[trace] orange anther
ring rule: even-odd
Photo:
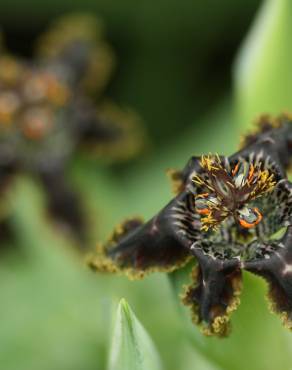
[[[201,193],[203,194],[198,194],[197,197],[207,198],[209,195],[209,193]]]
[[[251,162],[250,167],[248,178],[248,182],[249,181],[252,179],[254,172],[254,167],[252,163]]]
[[[195,209],[198,211],[196,212],[202,215],[206,215],[210,214],[210,210],[207,208],[203,209]]]
[[[256,226],[262,219],[263,217],[259,210],[257,209],[259,208],[255,208],[252,210],[254,210],[258,217],[257,218],[253,223],[249,223],[243,219],[239,219],[239,222],[242,227],[247,228],[252,228]]]
[[[232,171],[232,174],[234,177],[237,172],[239,167],[239,162],[238,162],[235,167]]]

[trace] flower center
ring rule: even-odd
[[[273,190],[276,184],[273,173],[263,167],[262,163],[256,163],[243,159],[238,160],[235,164],[231,165],[229,163],[223,164],[218,155],[209,155],[207,156],[202,156],[200,164],[203,170],[202,174],[193,176],[192,180],[198,188],[203,191],[195,196],[195,208],[197,213],[201,216],[202,230],[216,229],[227,217],[232,216],[241,227],[249,229],[254,227],[262,220],[263,216],[258,208],[249,206],[248,203],[256,199]]]

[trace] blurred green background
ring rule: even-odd
[[[150,1],[137,2],[132,0],[117,1],[99,0],[48,1],[40,3],[34,0],[14,1],[1,0],[0,23],[5,32],[7,42],[12,49],[21,53],[31,54],[34,37],[41,33],[52,19],[68,12],[77,11],[88,11],[103,18],[107,31],[107,37],[113,46],[118,58],[117,69],[108,93],[122,103],[135,107],[143,117],[150,134],[154,148],[167,145],[169,138],[175,138],[188,125],[194,126],[195,118],[210,110],[211,106],[226,93],[231,83],[231,64],[236,51],[250,24],[259,2],[254,0],[238,1],[225,0],[217,4],[209,0],[204,2],[192,1],[175,1],[159,0],[154,3]]]
[[[146,2],[97,0],[71,1],[1,0],[0,22],[8,47],[17,54],[28,56],[32,54],[34,40],[54,18],[72,11],[86,11],[102,17],[105,23],[107,38],[117,54],[117,67],[106,94],[121,104],[132,107],[142,116],[148,136],[147,149],[137,158],[128,163],[110,166],[77,156],[73,163],[70,176],[94,220],[94,232],[96,240],[105,238],[115,224],[124,217],[139,214],[147,218],[160,209],[171,196],[169,184],[163,172],[167,167],[182,167],[190,155],[211,151],[229,154],[237,148],[240,133],[248,126],[252,117],[264,111],[276,112],[291,107],[292,85],[288,83],[291,76],[289,64],[292,48],[289,43],[292,10],[288,0],[270,0],[265,3],[260,27],[253,30],[244,49],[237,55],[261,2],[256,0],[234,1],[166,1]],[[129,282],[126,278],[95,275],[90,272],[65,239],[55,233],[44,217],[44,195],[32,179],[23,176],[10,190],[9,199],[13,212],[13,226],[17,235],[17,243],[9,246],[9,252],[2,255],[0,265],[0,290],[1,294],[0,315],[0,369],[106,370],[113,314],[119,299],[125,297],[154,341],[162,359],[164,369],[201,370],[276,369],[287,370],[292,368],[292,336],[281,327],[280,320],[269,313],[263,297],[266,288],[262,281],[246,275],[242,306],[234,316],[234,330],[229,340],[205,339],[190,323],[190,318],[181,314],[178,301],[166,275],[156,274],[140,282]],[[232,67],[236,54],[235,85],[232,89]]]

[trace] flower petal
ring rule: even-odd
[[[230,315],[238,306],[240,302],[239,296],[241,291],[241,273],[238,260],[217,260],[204,254],[199,248],[193,248],[194,254],[198,260],[198,264],[194,269],[192,273],[192,283],[186,289],[182,297],[184,304],[190,306],[192,311],[193,320],[196,324],[200,324],[204,334],[209,335],[225,336],[229,334],[230,326]]]
[[[85,211],[82,209],[81,200],[76,192],[67,183],[64,177],[63,167],[54,171],[43,171],[39,173],[42,183],[46,189],[47,205],[50,216],[61,226],[63,230],[68,231],[83,245],[87,244],[86,218]]]
[[[267,154],[273,157],[283,168],[283,170],[287,168],[290,162],[292,138],[292,125],[291,127],[292,117],[287,114],[283,114],[275,118],[273,118],[267,115],[260,117],[256,123],[256,129],[247,135],[242,140],[241,146],[243,149],[239,153],[247,152],[251,150],[258,151],[262,149],[266,151],[265,147],[269,148]],[[284,171],[283,174],[285,176]]]
[[[165,208],[149,221],[145,223],[138,219],[132,219],[126,221],[117,227],[108,243],[99,249],[98,253],[89,258],[89,264],[94,270],[109,272],[118,272],[123,271],[131,278],[142,278],[145,272],[154,271],[173,271],[186,263],[191,257],[189,249],[184,247],[175,237],[175,231],[173,224],[172,213],[177,204],[178,200],[176,198],[165,207]]]
[[[246,270],[250,271],[264,278],[269,283],[269,291],[268,295],[272,302],[271,307],[272,311],[279,314],[285,326],[292,329],[292,226],[290,226],[281,240],[277,242],[276,249],[271,253],[265,254],[264,257],[245,262],[243,266]],[[269,246],[267,242],[262,248],[266,250]]]
[[[194,188],[194,183],[193,185],[192,179],[194,175],[201,171],[200,161],[200,157],[192,156],[182,170],[170,169],[166,172],[171,182],[173,192],[177,195],[178,194],[183,191],[187,188],[192,189]]]
[[[275,179],[278,180],[286,176],[285,169],[279,155],[278,147],[273,139],[269,137],[261,137],[260,140],[246,147],[229,157],[229,163],[236,163],[239,159],[244,159],[255,165],[261,163],[262,163],[264,169],[271,171],[275,175]]]
[[[80,85],[91,91],[100,92],[104,87],[108,81],[112,72],[115,58],[113,52],[108,44],[103,40],[104,36],[103,24],[97,19],[89,14],[74,14],[62,17],[55,21],[45,34],[40,37],[38,44],[38,54],[45,63],[49,62],[51,68],[55,69],[58,73],[62,75],[62,78],[67,77],[68,83]]]
[[[99,104],[98,110],[90,101],[81,97],[75,98],[70,107],[70,120],[74,126],[82,147],[85,151],[95,158],[106,158],[107,161],[113,160],[120,161],[131,158],[141,152],[144,146],[146,135],[143,130],[140,117],[133,111],[125,109],[121,109],[113,103],[107,101]]]

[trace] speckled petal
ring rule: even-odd
[[[94,269],[104,271],[115,272],[124,271],[131,277],[142,277],[145,272],[154,271],[173,271],[187,262],[191,256],[189,249],[184,247],[175,237],[173,226],[173,220],[171,216],[172,209],[177,202],[176,198],[165,207],[165,208],[149,221],[145,223],[138,219],[129,220],[118,226],[108,243],[94,255],[89,258],[89,265]]]
[[[292,329],[292,226],[290,226],[281,240],[277,242],[273,242],[263,244],[263,249],[273,249],[273,252],[267,252],[264,256],[264,258],[260,258],[245,262],[243,266],[246,270],[250,271],[264,278],[269,283],[269,291],[268,295],[271,301],[271,306],[272,310],[280,315],[284,325],[291,329]]]
[[[192,273],[192,283],[186,289],[183,295],[183,302],[191,308],[193,320],[195,323],[200,325],[204,334],[209,335],[225,336],[229,334],[230,326],[230,315],[236,309],[240,302],[239,296],[241,291],[241,273],[238,260],[217,260],[202,253],[201,249],[194,247],[193,252],[198,261],[198,265],[194,269]]]
[[[287,114],[283,114],[275,118],[273,118],[267,115],[260,117],[256,123],[256,127],[255,131],[244,136],[241,143],[242,151],[249,151],[254,148],[261,149],[268,145],[269,147],[269,154],[276,158],[274,159],[280,161],[281,165],[286,169],[290,163],[290,158],[292,151],[292,117]]]

